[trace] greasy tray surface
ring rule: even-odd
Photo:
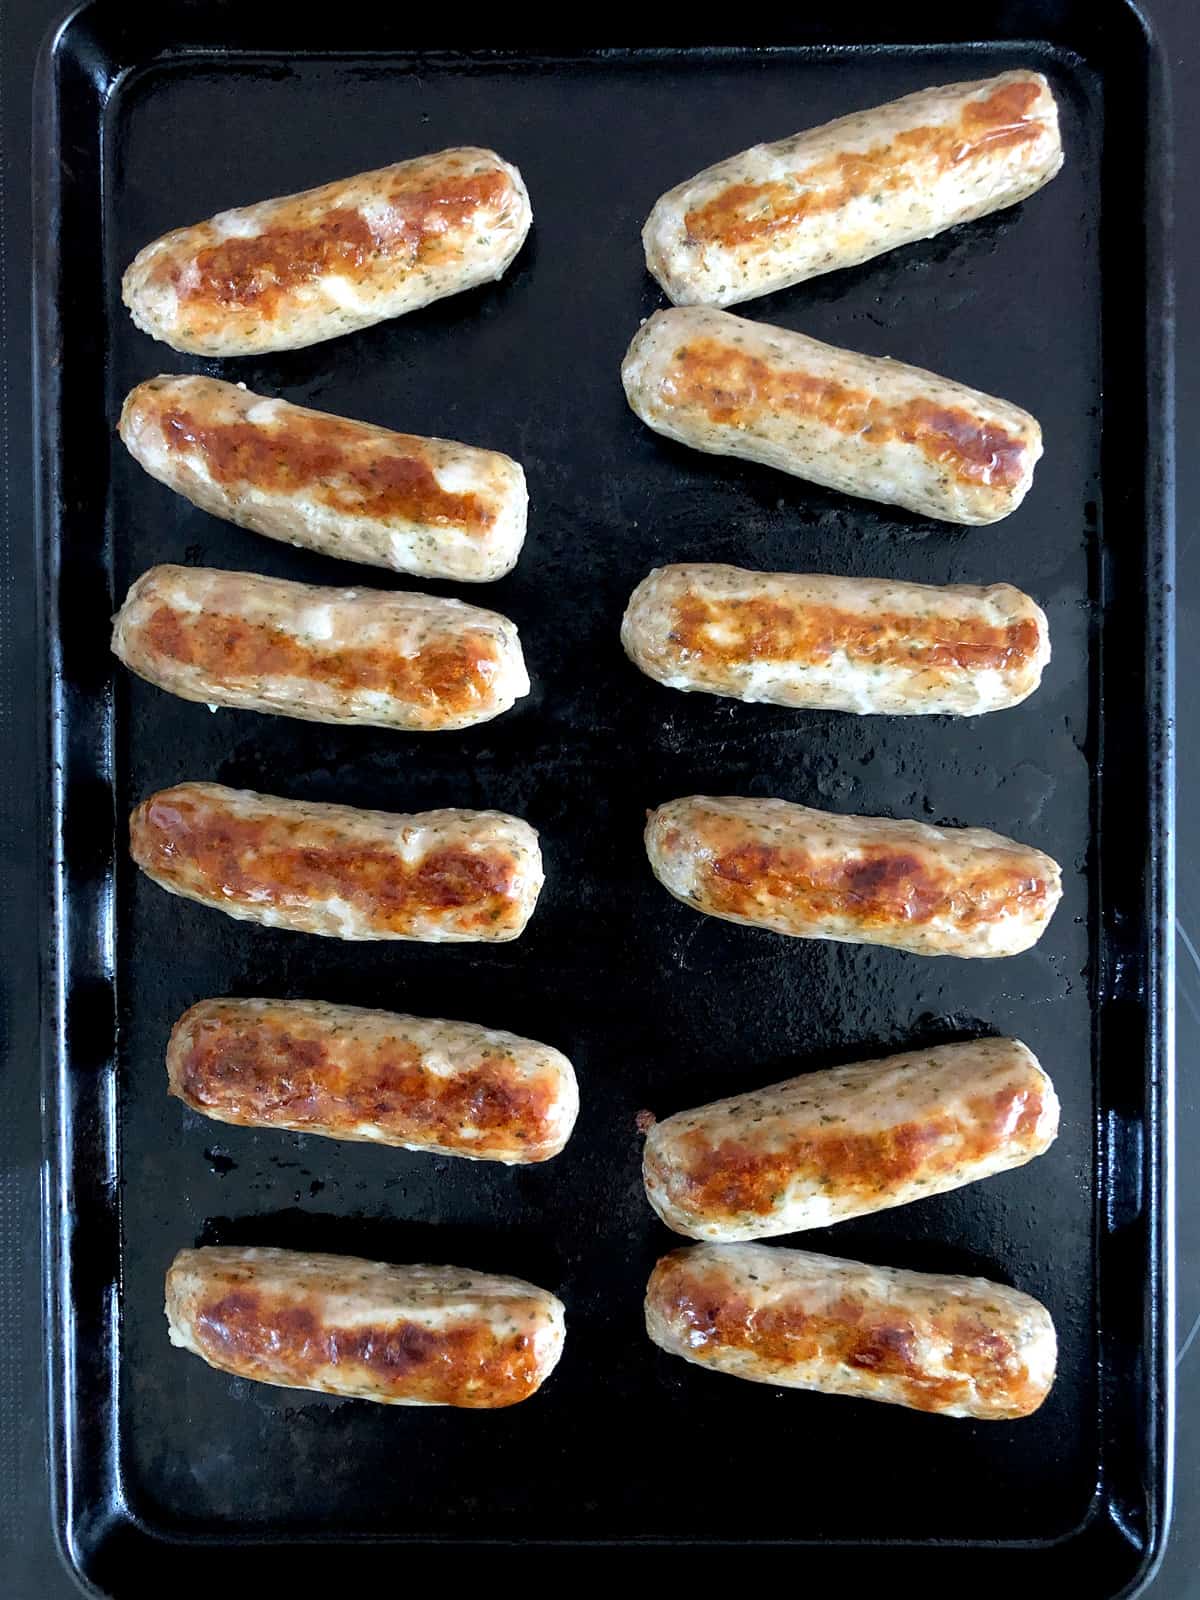
[[[999,1544],[1047,1573],[1084,1542],[1113,1591],[1149,1558],[1164,1508],[1159,1313],[1156,873],[1145,868],[1161,838],[1157,612],[1166,537],[1144,465],[1147,264],[1129,230],[1142,211],[1140,158],[1101,168],[1101,123],[1119,30],[1087,61],[1039,45],[655,54],[461,56],[253,53],[155,55],[97,9],[68,27],[51,65],[60,119],[47,142],[63,187],[43,189],[42,380],[52,697],[62,767],[64,1049],[52,1076],[51,1129],[62,1138],[55,1274],[60,1508],[75,1561],[108,1583],[133,1539],[147,1561],[165,1539],[203,1542],[209,1560],[239,1540],[785,1541],[846,1543],[863,1563],[937,1542],[994,1562]],[[643,270],[638,232],[650,203],[668,185],[740,146],[937,83],[1023,65],[1045,69],[1060,100],[1068,162],[1055,183],[1021,207],[743,308],[746,315],[928,367],[1029,407],[1043,423],[1048,449],[1025,505],[998,527],[957,530],[665,444],[627,411],[617,370],[630,335],[662,298]],[[804,1069],[986,1030],[1023,1038],[1051,1072],[1063,1102],[1063,1135],[1038,1163],[966,1190],[795,1241],[884,1264],[992,1275],[1043,1298],[1060,1329],[1061,1375],[1042,1412],[1022,1424],[980,1425],[738,1384],[671,1362],[641,1332],[641,1292],[654,1259],[674,1244],[641,1195],[638,1109],[664,1114]],[[219,374],[306,405],[505,450],[526,465],[531,531],[517,572],[484,590],[396,581],[496,607],[519,624],[535,691],[496,723],[455,735],[326,728],[185,704],[131,678],[107,656],[107,616],[135,576],[157,561],[193,562],[329,583],[391,581],[221,524],[149,480],[112,433],[125,391],[158,370]],[[285,355],[219,363],[179,356],[135,332],[119,305],[118,275],[140,245],[177,222],[466,140],[492,146],[520,166],[534,199],[534,234],[503,282],[352,337]],[[804,713],[677,694],[645,680],[622,656],[617,631],[626,597],[651,566],[673,560],[1021,586],[1047,609],[1055,654],[1040,691],[1022,706],[971,722]],[[569,1322],[564,1361],[539,1397],[506,1414],[396,1413],[230,1381],[169,1348],[161,1310],[163,1273],[176,1248],[200,1242],[281,1244],[521,1273],[563,1297]],[[543,1168],[503,1169],[208,1123],[166,1097],[162,1054],[171,1024],[196,999],[226,993],[309,997],[480,1021],[554,1043],[577,1064],[583,1111],[567,1152]],[[349,946],[242,924],[167,896],[139,876],[125,855],[124,816],[150,790],[189,778],[397,810],[456,804],[513,810],[541,829],[548,885],[525,937],[497,948]],[[654,884],[639,841],[646,807],[687,792],[776,794],[821,807],[991,827],[1047,850],[1064,865],[1064,903],[1037,949],[1008,961],[966,962],[780,939],[696,916]],[[1100,235],[1102,196],[1120,179],[1122,224]],[[232,8],[219,28],[195,43],[239,44]]]

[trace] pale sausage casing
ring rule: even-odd
[[[228,210],[198,224],[178,228],[142,248],[123,276],[122,297],[138,328],[180,351],[221,358],[300,348],[387,320],[502,276],[522,245],[531,224],[530,201],[519,171],[490,150],[466,147],[444,150],[294,194]]]
[[[246,573],[166,565],[151,569],[135,582],[114,621],[112,649],[131,670],[161,688],[191,701],[313,720],[423,731],[462,729],[495,718],[529,691],[529,680],[515,624],[500,614],[451,599],[422,594],[320,587]]]
[[[165,1310],[171,1344],[195,1353],[216,1369],[263,1383],[397,1405],[445,1405],[468,1408],[500,1408],[532,1396],[557,1365],[564,1339],[564,1306],[555,1296],[519,1279],[446,1266],[393,1266],[350,1257],[267,1248],[210,1247],[179,1251],[167,1273]]]
[[[205,783],[184,783],[154,794],[135,808],[130,819],[130,848],[134,861],[161,888],[239,919],[347,940],[413,940],[425,942],[508,941],[519,936],[531,916],[544,880],[537,832],[522,820],[499,812],[446,809],[408,815],[286,799]]]
[[[647,1333],[664,1350],[702,1367],[757,1382],[877,1400],[954,1417],[1001,1420],[1027,1416],[1041,1406],[1054,1380],[1057,1351],[1055,1330],[1047,1309],[1031,1295],[982,1279],[890,1269],[779,1247],[742,1244],[689,1246],[660,1259],[650,1279],[645,1302]]]
[[[692,796],[670,801],[650,814],[644,838],[654,875],[677,898],[708,915],[797,937],[884,945],[926,955],[997,957],[1025,951],[1042,935],[1062,894],[1059,866],[1042,852],[981,828],[942,829],[914,821],[832,814],[777,799]]]
[[[224,998],[205,1000],[190,1008],[173,1028],[167,1050],[168,1088],[194,1110],[224,1123],[278,1128],[507,1164],[541,1162],[559,1153],[570,1136],[578,1110],[578,1087],[570,1060],[548,1045],[470,1023],[417,1017],[314,1001]]]
[[[987,80],[931,88],[769,144],[761,144],[712,166],[659,198],[642,232],[648,268],[676,304],[732,305],[850,265],[1025,199],[1059,171],[1063,159],[1056,103],[1045,78],[1037,72],[1011,71]]]
[[[1013,512],[1026,495],[1043,448],[1037,420],[1018,407],[922,369],[833,347],[789,330],[758,324],[712,308],[694,307],[657,312],[636,333],[621,367],[625,393],[634,412],[653,430],[699,451],[742,458],[844,493],[906,508],[923,515],[960,524],[989,524]]]
[[[1017,1040],[981,1039],[812,1073],[672,1116],[651,1126],[644,1146],[643,1173],[647,1196],[664,1223],[692,1238],[726,1242],[750,1240],[824,1226],[947,1191],[1022,1165],[1047,1150],[1058,1132],[1059,1105],[1052,1084],[1031,1052]]]
[[[749,571],[721,564],[691,563],[656,569],[633,591],[620,632],[627,654],[644,673],[670,687],[757,702],[858,713],[974,715],[1015,705],[1035,691],[1051,652],[1045,615],[1031,598],[1009,585],[940,587],[892,580]]]
[[[435,438],[422,438],[257,395],[240,386],[207,377],[182,375],[154,377],[132,390],[124,402],[118,430],[128,450],[147,472],[209,513],[266,536],[347,560],[430,578],[479,583],[499,578],[515,566],[526,532],[528,495],[522,466],[502,453]]]

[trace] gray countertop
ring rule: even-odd
[[[1195,175],[1200,159],[1200,14],[1193,0],[1166,0],[1143,7],[1154,19],[1165,44],[1172,75],[1176,154],[1175,248],[1178,331],[1176,384],[1179,445],[1177,451],[1178,643],[1177,852],[1177,1369],[1176,1484],[1171,1536],[1160,1572],[1146,1593],[1154,1600],[1189,1600],[1200,1595],[1200,1283],[1200,1190],[1195,1186],[1192,1153],[1200,1137],[1200,1094],[1194,1070],[1200,1044],[1200,817],[1186,800],[1200,792],[1200,721],[1188,688],[1200,675],[1200,460],[1194,443],[1200,405],[1200,226],[1195,197]]]
[[[0,1232],[28,1243],[0,1268],[0,1586],[12,1600],[58,1600],[78,1593],[53,1550],[47,1497],[40,1341],[38,1186],[41,1167],[36,1098],[35,954],[31,941],[10,927],[5,946],[2,1030],[6,1054],[0,1068]],[[1200,793],[1200,724],[1189,689],[1200,676],[1200,454],[1192,440],[1200,415],[1200,275],[1194,265],[1200,240],[1195,174],[1200,165],[1200,7],[1195,0],[1146,0],[1144,6],[1162,37],[1171,69],[1176,129],[1176,236],[1178,331],[1178,676],[1181,710],[1178,738],[1179,794]],[[1178,814],[1177,1144],[1179,1149],[1177,1246],[1178,1404],[1176,1486],[1172,1534],[1161,1570],[1146,1593],[1154,1600],[1200,1600],[1200,1287],[1200,1192],[1191,1181],[1191,1152],[1200,1141],[1200,1094],[1192,1070],[1200,1037],[1200,814],[1181,804]],[[39,0],[11,0],[0,11],[0,171],[5,187],[6,233],[0,265],[6,317],[0,432],[7,459],[7,482],[0,482],[0,519],[6,519],[14,554],[27,542],[31,496],[30,431],[27,413],[29,337],[28,186],[29,88],[36,43],[61,6]],[[32,559],[0,572],[0,620],[12,619],[0,673],[0,708],[14,727],[16,748],[0,772],[0,806],[20,808],[19,777],[29,770],[21,743],[37,736],[29,698],[33,659],[25,586],[33,584]],[[0,861],[3,890],[19,905],[25,900],[19,879],[37,868],[31,803],[26,849]]]

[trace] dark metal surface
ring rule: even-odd
[[[66,248],[42,303],[51,633],[60,638],[70,1008],[50,1120],[68,1134],[62,1169],[58,1309],[59,1487],[78,1562],[109,1584],[132,1557],[150,1571],[201,1581],[244,1539],[795,1540],[811,1570],[925,1572],[934,1542],[940,1571],[1051,1577],[1097,1561],[1114,1593],[1151,1559],[1164,1506],[1161,1280],[1159,871],[1162,752],[1150,727],[1165,684],[1153,661],[1164,548],[1159,370],[1137,311],[1163,309],[1139,235],[1145,46],[1124,7],[1109,6],[1095,35],[1071,17],[1059,48],[851,50],[830,61],[799,48],[751,60],[736,49],[697,57],[331,59],[323,55],[171,60],[108,86],[159,41],[110,33],[103,6],[61,42],[62,122],[49,128],[43,224]],[[921,86],[1036,59],[1063,99],[1069,165],[1053,187],[1018,210],[745,309],[847,344],[916,361],[1032,406],[1049,446],[1027,505],[996,530],[951,531],[663,446],[625,411],[615,368],[638,318],[659,303],[641,269],[636,230],[650,200],[671,181],[737,144]],[[726,1384],[658,1357],[639,1332],[639,1296],[650,1262],[670,1241],[641,1198],[633,1117],[881,1046],[978,1030],[1014,1031],[1040,1052],[1064,1096],[1065,1133],[1049,1157],[987,1185],[812,1237],[816,1247],[882,1261],[990,1273],[1042,1295],[1065,1347],[1060,1384],[1035,1420],[991,1428]],[[116,677],[105,651],[109,603],[153,560],[185,558],[336,582],[354,572],[215,524],[139,475],[110,436],[122,393],[151,371],[217,369],[308,404],[507,448],[528,466],[535,512],[522,566],[487,596],[520,623],[537,684],[533,700],[489,728],[430,741],[205,712]],[[116,277],[137,245],[178,220],[394,158],[399,127],[420,143],[490,142],[522,166],[535,202],[535,235],[505,283],[352,339],[260,362],[194,364],[135,334],[116,304]],[[860,720],[682,699],[643,680],[622,660],[615,632],[626,593],[655,561],[700,557],[947,581],[1014,580],[1047,606],[1056,652],[1041,693],[1025,707],[977,722]],[[571,1325],[564,1364],[543,1395],[520,1411],[487,1418],[375,1411],[230,1383],[165,1345],[161,1277],[173,1249],[199,1238],[292,1243],[522,1270],[565,1296]],[[549,1038],[577,1060],[585,1105],[574,1144],[548,1168],[515,1174],[207,1125],[164,1098],[160,1050],[171,1021],[192,1000],[214,992],[302,994],[477,1018]],[[497,803],[543,829],[549,888],[527,937],[497,951],[345,947],[232,924],[137,882],[119,847],[122,813],[146,789],[189,776],[385,806]],[[1031,955],[996,963],[923,962],[886,952],[790,944],[698,919],[650,881],[638,841],[643,807],[692,789],[786,794],[815,804],[1000,827],[1058,855],[1069,887],[1050,934]],[[251,47],[232,11],[155,15]],[[85,246],[103,231],[104,273]]]

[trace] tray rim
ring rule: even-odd
[[[33,406],[36,447],[35,522],[39,583],[36,625],[45,672],[39,677],[37,706],[50,736],[42,743],[41,834],[46,840],[40,936],[43,1112],[43,1314],[46,1333],[52,1514],[60,1554],[78,1582],[100,1594],[93,1575],[96,1552],[163,1553],[234,1550],[264,1573],[283,1543],[336,1562],[362,1550],[534,1550],[548,1554],[598,1548],[629,1551],[744,1548],[811,1551],[826,1544],[844,1561],[856,1553],[889,1561],[936,1549],[946,1577],[960,1558],[965,1572],[974,1557],[1060,1552],[1083,1541],[1128,1555],[1130,1546],[1109,1520],[1102,1482],[1078,1526],[1049,1540],[710,1540],[701,1544],[677,1537],[555,1540],[486,1539],[463,1541],[364,1534],[229,1538],[219,1534],[172,1537],[140,1521],[121,1495],[119,1461],[108,1460],[117,1515],[98,1525],[76,1502],[76,1439],[67,1424],[72,1405],[71,1370],[77,1357],[69,1296],[72,1269],[64,1220],[70,1211],[67,1068],[64,1045],[68,970],[62,894],[68,864],[58,849],[68,804],[68,762],[64,757],[65,715],[58,655],[56,572],[58,464],[55,449],[57,371],[49,356],[56,315],[53,286],[63,265],[50,224],[58,193],[58,66],[73,32],[89,15],[109,9],[107,0],[86,0],[51,29],[39,54],[34,85],[34,127],[44,131],[33,156]],[[1173,1495],[1174,1123],[1174,578],[1175,571],[1173,386],[1174,314],[1171,256],[1169,94],[1162,44],[1136,0],[1098,0],[1137,29],[1144,55],[1148,130],[1140,173],[1147,202],[1143,278],[1147,291],[1140,339],[1147,366],[1147,439],[1144,497],[1151,525],[1147,547],[1159,579],[1144,606],[1148,689],[1146,798],[1154,848],[1146,881],[1146,1083],[1145,1332],[1151,1405],[1145,1488],[1148,1538],[1120,1594],[1141,1592],[1161,1564]],[[233,55],[392,58],[426,52],[422,44],[376,48],[235,48]],[[1040,35],[981,33],[926,41],[860,38],[843,49],[981,45],[1027,38],[1043,47],[1051,42]],[[107,79],[98,111],[145,71],[209,52],[188,46],[180,53],[128,64]],[[530,45],[513,50],[519,57],[597,54]],[[1098,1134],[1098,1204],[1106,1197],[1104,1137]],[[619,47],[614,53],[700,48],[652,45]],[[450,48],[451,54],[508,54],[474,47]],[[811,48],[822,41],[789,38],[787,48]],[[110,1181],[118,1208],[116,1161]],[[116,1296],[109,1313],[115,1342]]]

